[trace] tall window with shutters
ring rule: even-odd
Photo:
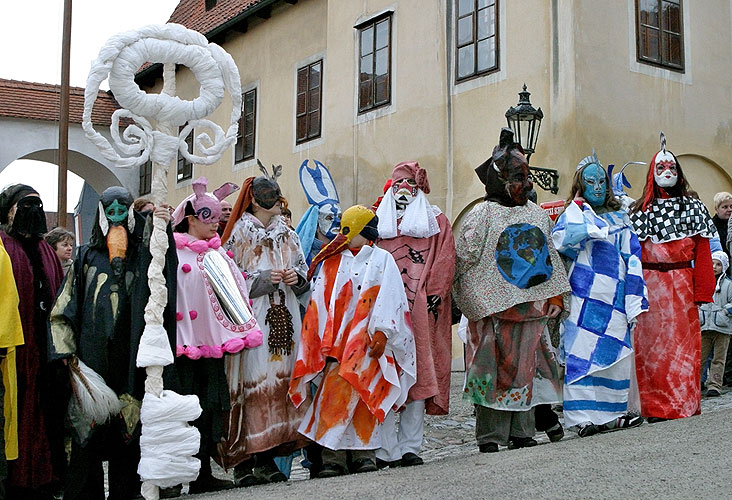
[[[392,12],[387,13],[356,27],[359,31],[359,93],[358,112],[362,113],[391,103],[391,38]]]
[[[257,94],[255,88],[244,93],[242,97],[242,111],[239,123],[239,128],[237,136],[237,141],[235,145],[235,162],[238,162],[254,158],[255,154],[256,112]]]
[[[193,168],[193,164],[187,160],[179,151],[177,159],[177,173],[176,178],[177,182],[192,178]],[[187,149],[189,152],[193,152],[193,145],[194,129],[185,139]],[[182,131],[183,127],[179,127],[179,133]]]
[[[678,71],[684,72],[684,52],[682,0],[636,0],[636,18],[637,56],[639,61]]]
[[[456,0],[457,7],[456,12],[456,79],[459,81],[490,73],[499,69],[498,44],[498,0]]]
[[[321,136],[321,131],[322,75],[323,59],[298,69],[297,74],[296,119],[296,143],[300,144]]]
[[[151,159],[146,162],[140,166],[139,175],[139,196],[145,195],[151,193],[152,170],[153,168]]]

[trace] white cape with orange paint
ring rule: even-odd
[[[300,427],[298,432],[330,449],[375,449],[381,446],[378,428],[388,412],[403,405],[416,378],[416,356],[408,305],[399,271],[390,253],[377,247],[363,246],[355,256],[349,249],[325,260],[316,281],[303,323],[301,341],[289,391],[293,402],[297,407],[305,400],[310,383],[321,373],[325,375]],[[381,358],[371,359],[368,346],[377,330],[383,332],[388,338],[386,349]]]

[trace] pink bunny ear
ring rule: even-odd
[[[195,180],[192,184],[193,190],[197,199],[205,196],[208,181],[206,177],[202,176]]]
[[[214,191],[213,190],[213,195],[220,201],[222,200],[234,192],[239,191],[239,186],[231,182],[227,182],[218,188]]]

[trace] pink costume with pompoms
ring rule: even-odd
[[[218,252],[225,260],[235,280],[238,290],[251,313],[251,306],[245,281],[230,255],[221,248],[221,241],[218,234],[208,240],[199,240],[187,233],[176,232],[174,235],[179,263],[177,273],[177,339],[176,356],[185,356],[194,360],[201,358],[222,358],[225,353],[236,353],[246,348],[256,347],[262,344],[262,333],[253,314],[250,320],[242,325],[233,323],[224,311],[203,269],[203,260],[207,252]],[[207,181],[205,177],[200,177],[192,183],[194,193],[182,201],[172,214],[174,227],[180,224],[188,213],[205,223],[218,222],[221,213],[220,200],[238,189],[235,184],[226,183],[211,193],[206,193]]]
[[[244,325],[234,324],[225,313],[203,269],[203,258],[207,252],[214,251],[222,255],[227,263],[237,284],[239,291],[248,305],[249,299],[245,282],[236,265],[221,247],[221,242],[218,234],[209,240],[197,240],[185,233],[174,233],[179,263],[177,274],[177,356],[186,356],[192,359],[198,359],[202,357],[221,358],[224,353],[235,353],[247,348],[259,346],[262,342],[262,334],[254,316]]]

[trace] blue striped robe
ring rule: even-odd
[[[564,392],[564,410],[565,426],[569,427],[590,422],[597,425],[607,423],[627,412],[633,352],[631,331],[638,315],[648,309],[647,293],[641,266],[641,248],[637,237],[631,228],[627,214],[623,211],[613,211],[597,215],[588,204],[579,205],[573,201],[559,217],[552,234],[554,245],[563,256],[572,262],[569,272],[569,278],[572,289],[569,315],[563,323],[561,349],[566,365]]]

